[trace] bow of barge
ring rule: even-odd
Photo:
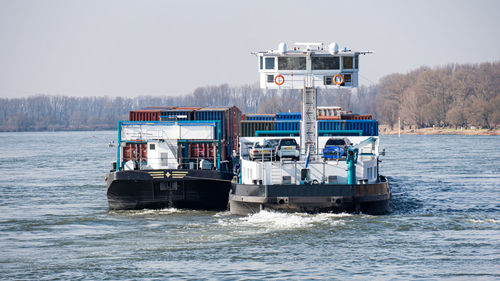
[[[211,210],[226,210],[231,180],[234,176],[232,155],[237,146],[236,140],[239,133],[240,110],[235,107],[204,108],[198,107],[154,107],[130,112],[130,121],[119,121],[118,128],[117,157],[112,170],[106,175],[108,204],[110,210],[141,209],[159,209],[168,207]]]

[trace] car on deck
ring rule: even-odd
[[[329,139],[328,139],[323,150],[323,158],[328,159],[338,159],[347,155],[347,152],[348,148],[353,144],[346,138],[331,138]]]
[[[299,160],[300,156],[300,147],[297,143],[295,139],[291,138],[281,138],[283,139],[279,139],[277,145],[276,149],[276,153],[277,159],[284,158],[290,158],[293,160]]]
[[[259,142],[255,142],[251,148],[249,153],[249,157],[251,161],[260,160],[274,160],[276,156],[276,141],[265,140],[263,144]]]

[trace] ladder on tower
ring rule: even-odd
[[[302,110],[301,133],[301,147],[305,150],[308,146],[312,154],[316,154],[317,148],[317,134],[316,121],[317,95],[317,91],[314,85],[310,86],[306,86],[309,83],[305,83],[305,86],[303,90],[302,95]]]

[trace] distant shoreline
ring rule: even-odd
[[[472,135],[485,135],[496,136],[500,135],[500,129],[486,130],[488,129],[466,129],[440,128],[421,128],[419,129],[407,129],[401,130],[401,135]],[[100,128],[92,129],[74,129],[44,130],[13,131],[0,131],[0,133],[17,132],[23,132],[27,133],[32,132],[83,132],[87,131],[91,132],[108,131],[116,131],[116,129],[110,128]],[[398,129],[390,129],[390,127],[386,125],[379,125],[379,135],[398,135]]]
[[[436,127],[434,128],[430,128],[410,129],[406,128],[401,130],[401,135],[500,135],[500,129],[495,129],[491,130],[485,129],[462,129],[446,128]],[[397,128],[392,129],[388,126],[381,125],[379,128],[379,135],[398,135],[398,131]]]

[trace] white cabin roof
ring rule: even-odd
[[[328,56],[335,55],[350,55],[369,54],[374,52],[372,51],[354,51],[345,47],[339,50],[338,45],[334,45],[335,47],[326,46],[325,44],[321,43],[293,43],[294,46],[288,49],[286,43],[279,43],[278,49],[274,50],[260,51],[256,54],[260,55],[271,56],[282,56],[287,55],[294,56],[298,56],[310,54],[315,55],[324,55]],[[337,43],[332,43],[329,45],[336,44]]]

